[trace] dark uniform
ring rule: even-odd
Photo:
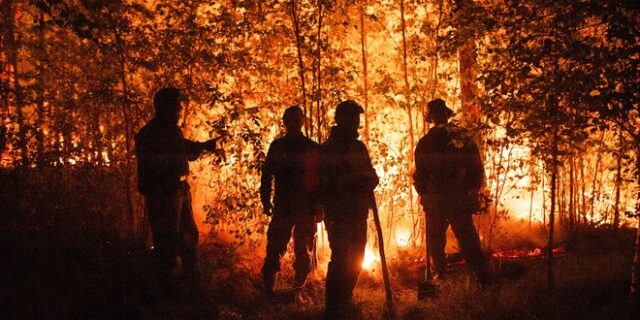
[[[306,137],[301,132],[290,132],[283,137],[273,141],[269,149],[262,171],[260,193],[262,202],[265,208],[271,208],[271,200],[272,182],[275,177],[275,184],[273,216],[268,229],[266,255],[262,271],[267,291],[271,291],[275,275],[280,269],[280,259],[285,252],[293,231],[295,260],[293,266],[295,270],[295,287],[302,286],[310,270],[312,253],[316,231],[313,209],[315,203],[318,183],[318,144]]]
[[[369,208],[371,208],[373,191],[378,183],[378,178],[372,166],[370,157],[365,145],[357,139],[357,133],[352,133],[338,126],[332,128],[330,136],[326,142],[322,145],[320,153],[320,184],[321,200],[325,214],[325,222],[331,249],[331,260],[328,267],[326,282],[326,310],[328,316],[339,315],[341,311],[351,303],[353,290],[356,285],[362,266],[367,238],[367,219]]]
[[[486,265],[482,251],[479,238],[472,221],[472,215],[477,209],[477,203],[478,191],[484,183],[484,171],[477,146],[469,136],[467,131],[451,123],[447,123],[433,128],[419,141],[415,151],[415,162],[414,185],[421,198],[421,202],[427,217],[427,230],[430,252],[438,275],[443,276],[446,269],[445,249],[446,241],[446,230],[450,224],[459,243],[462,253],[470,267],[476,274],[479,280],[483,280],[486,276]]]
[[[188,173],[188,162],[196,159],[205,147],[204,143],[194,142],[184,138],[179,127],[174,123],[156,117],[142,128],[136,136],[136,150],[138,161],[138,174],[139,190],[145,197],[154,245],[154,251],[157,257],[161,274],[169,276],[176,267],[176,257],[181,257],[185,276],[195,279],[198,273],[197,260],[198,229],[194,221],[189,186],[185,180]]]

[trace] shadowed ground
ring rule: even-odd
[[[166,319],[181,318],[224,319],[321,319],[323,299],[323,275],[314,275],[306,289],[298,296],[286,289],[292,275],[292,268],[285,268],[276,286],[278,294],[269,300],[260,294],[259,259],[246,255],[234,255],[227,247],[208,242],[201,246],[204,293],[196,298],[163,297],[155,286],[149,273],[151,260],[144,250],[100,239],[95,235],[58,230],[54,232],[14,230],[3,230],[0,241],[3,257],[0,272],[2,279],[1,311],[3,319],[46,318],[79,318],[104,319],[127,318]],[[628,285],[627,274],[631,249],[626,240],[631,232],[622,233],[603,242],[602,237],[593,232],[569,243],[569,253],[557,259],[557,289],[552,292],[547,290],[544,281],[544,259],[509,260],[496,264],[498,275],[497,283],[483,289],[470,283],[462,267],[455,267],[446,281],[438,283],[438,297],[417,302],[415,287],[419,278],[396,267],[392,281],[396,296],[396,315],[401,319],[637,319],[638,313],[627,293]],[[355,293],[359,317],[366,319],[379,319],[383,316],[384,294],[380,281],[364,274]]]
[[[259,271],[264,253],[223,245],[205,236],[200,248],[203,294],[191,298],[163,297],[150,274],[152,259],[144,246],[136,246],[121,240],[122,201],[113,200],[122,194],[109,192],[122,183],[90,168],[86,170],[80,168],[74,173],[42,175],[28,183],[1,172],[0,209],[0,319],[7,319],[243,319],[317,319],[322,317],[324,273],[313,273],[306,289],[299,295],[293,295],[287,288],[292,281],[293,269],[286,262],[276,284],[277,296],[272,300],[261,295]],[[566,242],[567,253],[556,259],[556,290],[547,291],[545,260],[540,258],[492,261],[498,276],[494,285],[480,289],[470,283],[463,265],[454,265],[447,281],[438,283],[438,297],[418,302],[416,286],[420,279],[421,270],[416,263],[392,260],[390,266],[398,319],[640,319],[639,302],[628,295],[629,275],[635,229],[622,229],[618,232],[602,229],[584,229]],[[364,273],[354,293],[360,319],[383,319],[384,294],[381,280]],[[92,184],[72,183],[76,174]],[[420,259],[418,255],[407,260]]]

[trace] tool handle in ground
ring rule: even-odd
[[[430,259],[431,261],[429,246],[428,219],[426,214],[426,212],[424,216],[425,222],[425,257],[426,266],[425,269],[425,277],[424,281],[427,282],[431,281],[432,275],[431,276]]]
[[[371,196],[372,198],[372,206],[373,216],[377,234],[381,261],[382,270],[386,296],[387,306],[390,315],[393,314],[393,298],[390,283],[386,261],[386,258],[384,250],[384,243],[381,225],[380,226],[380,222],[377,205],[375,199],[375,197],[372,192]]]
[[[435,297],[437,294],[437,289],[435,285],[431,282],[430,259],[429,243],[428,230],[428,218],[425,212],[424,220],[425,218],[424,228],[425,226],[425,273],[425,277],[423,282],[418,284],[418,300],[423,300],[429,298]]]

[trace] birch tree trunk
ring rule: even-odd
[[[405,108],[408,116],[408,133],[410,142],[409,161],[409,166],[408,164],[409,171],[411,171],[412,163],[414,156],[415,147],[413,123],[411,96],[411,89],[408,78],[407,53],[406,33],[405,12],[404,0],[400,0],[401,23],[403,58],[403,75],[405,87],[405,96],[406,104]],[[410,212],[414,213],[414,206],[413,193],[409,188],[409,196]],[[411,187],[411,180],[410,175],[407,175],[407,185]]]
[[[413,130],[413,121],[411,103],[410,98],[411,94],[411,90],[408,77],[407,50],[406,36],[406,32],[405,13],[404,0],[401,0],[400,5],[401,3],[401,24],[402,38],[403,60],[403,76],[405,88],[404,92],[406,101],[406,107],[405,107],[408,117],[409,134],[410,138],[411,156],[410,158],[413,159],[414,146],[415,146]]]
[[[459,61],[459,71],[460,83],[461,103],[463,115],[463,121],[469,128],[477,126],[480,120],[480,111],[477,102],[477,85],[476,83],[477,71],[476,48],[475,39],[472,35],[467,35],[462,46],[458,49]],[[474,2],[470,0],[457,0],[455,2],[461,15],[467,10],[472,10]],[[458,15],[458,24],[459,30],[463,28],[462,22]]]
[[[624,143],[622,134],[622,130],[623,129],[619,128],[618,133],[618,141],[619,145],[616,163],[616,185],[614,205],[613,222],[612,221],[614,230],[618,229],[620,222],[620,198],[622,183],[622,157],[624,150]]]
[[[317,40],[316,48],[317,46],[316,67],[316,86],[315,90],[316,92],[315,96],[316,102],[316,123],[317,129],[316,133],[318,142],[322,142],[322,119],[323,119],[321,110],[322,100],[322,75],[321,71],[322,63],[322,33],[323,17],[324,9],[321,0],[317,0],[318,13]],[[313,122],[310,126],[313,127]],[[366,120],[366,113],[365,118]]]
[[[43,166],[45,161],[44,157],[45,149],[45,145],[43,127],[45,120],[45,108],[44,104],[45,98],[45,85],[43,77],[44,71],[42,64],[44,59],[40,59],[36,64],[37,75],[36,73],[36,120],[35,124],[36,132],[36,162],[39,167]],[[41,12],[38,16],[39,24],[37,28],[38,42],[37,46],[40,57],[44,57],[47,55],[46,51],[44,35],[44,16]]]
[[[604,145],[605,140],[604,139],[604,130],[601,134],[600,141],[597,153],[594,173],[594,177],[592,183],[592,195],[590,203],[590,213],[589,215],[592,223],[594,220],[595,208],[596,200],[599,196],[598,180],[599,176],[598,174],[600,170],[600,165],[602,160],[602,156]]]
[[[636,219],[638,220],[636,233],[636,237],[634,249],[633,261],[631,269],[631,280],[630,291],[632,295],[637,295],[640,288],[639,283],[640,253],[640,190],[638,190],[636,194]],[[635,140],[636,182],[640,186],[640,137],[636,137]]]
[[[365,144],[369,145],[369,129],[368,106],[368,77],[367,62],[366,39],[366,35],[364,15],[364,1],[360,5],[360,27],[361,49],[362,65],[363,79],[362,88],[364,108],[364,136]]]
[[[575,160],[573,156],[568,160],[570,161],[569,166],[570,164],[569,177],[569,206],[568,210],[569,218],[569,228],[572,232],[575,228],[576,223],[575,206],[575,198],[576,200],[575,191]]]
[[[9,89],[10,83],[9,64],[7,60],[6,54],[0,54],[0,118],[3,122],[9,116],[8,109],[10,104],[9,99]],[[10,16],[11,10],[8,10],[9,8],[10,1],[5,0],[0,3],[0,52],[7,52],[9,45],[5,34],[9,29],[8,23],[12,23],[13,20],[6,18]],[[0,125],[0,156],[4,151],[8,142],[8,133],[4,123]]]
[[[299,10],[298,6],[298,2],[295,0],[291,0],[290,3],[289,13],[293,24],[295,36],[295,40],[298,58],[298,70],[301,84],[302,98],[302,108],[306,118],[309,114],[307,104],[307,96],[305,80],[305,70],[302,51],[302,44],[301,40],[302,36],[300,32]],[[306,126],[306,132],[309,136],[309,126]]]
[[[120,80],[123,92],[123,100],[121,106],[125,128],[124,134],[125,140],[124,183],[126,198],[126,202],[127,216],[129,220],[129,231],[131,236],[135,236],[136,224],[136,220],[132,192],[132,172],[131,167],[132,137],[131,126],[132,124],[130,110],[130,93],[129,84],[127,78],[127,62],[125,49],[123,40],[119,30],[114,30],[115,41],[119,55],[119,62]]]
[[[558,167],[557,163],[558,159],[558,131],[557,124],[556,122],[554,129],[552,145],[551,183],[551,191],[550,200],[551,204],[549,215],[549,234],[547,248],[547,288],[553,288],[555,283],[553,268],[554,259],[553,258],[553,249],[555,225],[556,200]]]

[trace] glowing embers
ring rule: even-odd
[[[521,249],[510,249],[498,251],[492,253],[492,258],[505,259],[533,258],[546,257],[547,253],[547,249],[543,247],[539,247],[531,250]],[[563,245],[559,245],[552,249],[552,255],[563,255],[567,253],[566,247]]]

